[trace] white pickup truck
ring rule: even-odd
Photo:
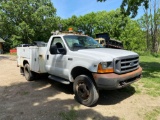
[[[142,73],[142,69],[139,65],[139,57],[137,53],[125,50],[116,49],[104,48],[96,41],[92,38],[88,36],[75,34],[60,34],[56,35],[52,35],[50,38],[46,47],[31,46],[27,47],[17,47],[17,64],[20,68],[21,72],[23,72],[26,79],[29,81],[34,79],[35,74],[39,73],[48,73],[50,79],[60,82],[64,84],[68,84],[73,83],[73,88],[75,95],[77,101],[86,106],[90,106],[94,105],[97,101],[99,97],[98,91],[101,89],[117,89],[125,87],[136,81],[140,78]]]

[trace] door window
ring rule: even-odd
[[[51,46],[56,45],[57,45],[57,48],[61,46],[62,47],[64,47],[64,44],[61,38],[59,37],[55,37],[57,38],[53,38],[51,44]]]

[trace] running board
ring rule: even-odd
[[[59,82],[63,84],[70,84],[70,82],[62,78],[57,77],[55,76],[49,75],[48,78],[55,81]]]

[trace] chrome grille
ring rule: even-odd
[[[116,73],[120,74],[129,72],[137,69],[139,65],[139,56],[137,55],[132,56],[122,57],[114,59],[114,69],[115,73]]]

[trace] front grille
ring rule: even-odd
[[[115,73],[116,73],[120,74],[125,73],[136,70],[138,68],[139,64],[139,56],[137,55],[132,56],[122,57],[114,59],[114,69]]]

